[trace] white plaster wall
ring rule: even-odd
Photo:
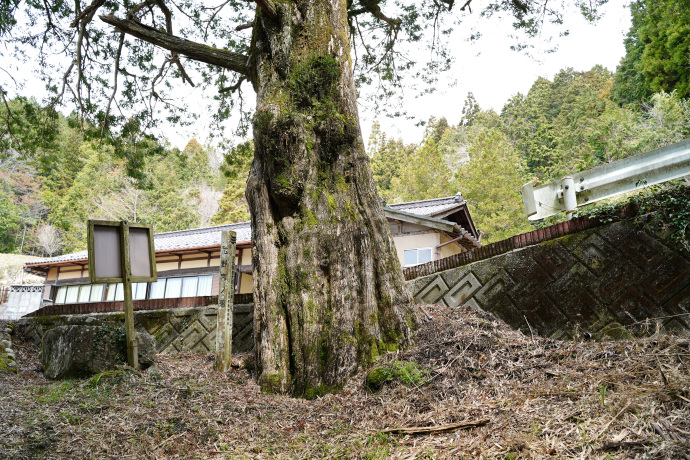
[[[433,249],[436,246],[440,244],[440,234],[435,232],[430,232],[426,233],[413,235],[396,236],[393,238],[396,248],[397,255],[402,266],[404,262],[404,249],[414,249],[432,247],[432,260],[436,260],[438,257],[437,250]]]
[[[18,319],[27,314],[37,310],[41,307],[43,294],[43,285],[24,285],[22,286],[13,286],[10,292],[6,303],[0,311],[0,319],[9,320]]]

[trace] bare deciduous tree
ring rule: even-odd
[[[216,190],[208,184],[204,183],[199,187],[198,199],[196,207],[196,210],[199,216],[199,225],[203,227],[210,225],[211,219],[215,215],[219,208],[219,201],[222,195],[222,192]]]
[[[40,249],[43,254],[51,257],[59,251],[62,246],[61,238],[58,230],[54,227],[48,224],[40,224],[36,231],[36,239],[35,243],[37,248]]]

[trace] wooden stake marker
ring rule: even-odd
[[[220,272],[216,337],[216,358],[213,369],[223,372],[227,371],[231,367],[234,294],[235,263],[236,245],[236,232],[232,231],[223,231],[221,237]]]

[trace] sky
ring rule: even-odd
[[[365,146],[370,135],[372,124],[376,119],[388,137],[401,138],[406,143],[419,143],[422,139],[425,128],[418,123],[420,119],[426,121],[430,116],[445,117],[452,126],[459,122],[464,101],[468,92],[472,92],[482,109],[493,109],[499,112],[505,103],[518,92],[527,93],[537,77],[552,78],[560,69],[571,67],[577,71],[586,71],[599,64],[614,72],[625,52],[623,40],[630,27],[630,14],[627,2],[613,0],[600,9],[604,16],[594,24],[589,23],[576,11],[571,11],[565,19],[565,25],[570,32],[569,36],[556,38],[550,43],[545,43],[550,31],[546,26],[542,37],[529,42],[535,46],[530,56],[523,52],[512,51],[509,46],[516,42],[509,37],[513,31],[510,21],[480,18],[477,12],[466,21],[467,26],[456,29],[451,38],[454,61],[453,67],[440,81],[436,92],[423,97],[406,99],[407,111],[415,114],[416,119],[388,118],[382,114],[377,114],[360,99],[360,120]],[[203,118],[189,128],[165,130],[165,134],[172,145],[183,149],[190,138],[195,137],[204,144],[209,122]],[[473,42],[466,41],[467,27],[473,27],[482,32],[482,38]],[[200,90],[185,88],[189,98],[200,99],[206,97]],[[547,52],[555,44],[558,48],[556,52]],[[247,96],[252,99],[254,94],[248,91]],[[244,139],[235,139],[236,144]]]
[[[552,78],[560,69],[571,67],[577,71],[586,71],[599,63],[613,72],[624,54],[623,39],[630,26],[630,15],[627,1],[611,1],[601,9],[603,16],[596,24],[590,24],[575,10],[565,16],[565,26],[570,32],[570,36],[557,38],[549,45],[545,40],[553,31],[546,26],[542,36],[530,42],[535,48],[531,51],[532,55],[510,50],[510,45],[516,43],[509,36],[513,31],[510,20],[482,19],[476,10],[458,27],[450,38],[454,61],[452,69],[441,77],[437,92],[418,98],[411,97],[405,101],[407,112],[415,115],[415,120],[400,118],[389,118],[375,112],[360,97],[360,122],[366,146],[373,122],[377,120],[388,137],[400,138],[406,143],[419,143],[422,139],[424,128],[417,123],[432,116],[445,117],[452,126],[459,122],[464,101],[468,92],[472,92],[482,109],[493,109],[499,112],[504,104],[518,92],[526,93],[538,77]],[[207,142],[210,124],[208,116],[203,116],[190,127],[162,128],[162,135],[166,137],[171,145],[183,149],[189,140],[195,137],[202,143]],[[202,107],[202,113],[212,96],[211,89],[192,88],[186,85],[179,92],[191,107]],[[40,99],[43,84],[32,80],[32,73],[28,67],[20,68],[19,72],[30,81],[25,88],[31,88],[33,95]],[[472,42],[466,41],[471,26],[483,34],[479,40]],[[254,93],[248,87],[244,98],[254,101]],[[554,45],[559,49],[552,53],[545,52]],[[420,53],[416,59],[422,61],[426,57]],[[70,107],[63,107],[63,113],[70,112]],[[236,138],[234,144],[245,140]]]
[[[577,71],[586,71],[599,64],[614,72],[625,52],[623,40],[630,27],[630,12],[626,3],[614,0],[601,9],[604,15],[596,24],[590,24],[577,14],[566,18],[570,36],[553,39],[559,49],[553,53],[542,52],[551,46],[535,40],[535,56],[531,57],[523,53],[510,50],[511,39],[507,36],[513,31],[508,21],[478,24],[478,28],[486,30],[478,41],[470,43],[462,40],[461,31],[455,34],[455,63],[450,73],[457,81],[456,87],[448,87],[449,77],[438,92],[409,102],[409,111],[414,111],[420,119],[427,120],[430,116],[445,117],[452,126],[460,121],[463,104],[468,92],[472,92],[482,109],[493,109],[498,112],[509,99],[519,92],[526,94],[538,76],[553,79],[560,69],[571,67]],[[418,143],[422,139],[424,128],[402,118],[388,119],[365,109],[360,111],[362,129],[365,143],[369,136],[373,120],[377,119],[388,137],[401,138],[407,143]]]

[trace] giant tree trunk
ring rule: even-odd
[[[277,2],[277,20],[258,13],[254,29],[252,75],[257,93],[257,108],[253,123],[255,151],[246,193],[252,214],[252,225],[255,307],[254,332],[260,385],[266,390],[313,397],[339,389],[352,374],[379,355],[409,342],[416,318],[369,167],[360,131],[351,62],[345,0],[316,0]]]

